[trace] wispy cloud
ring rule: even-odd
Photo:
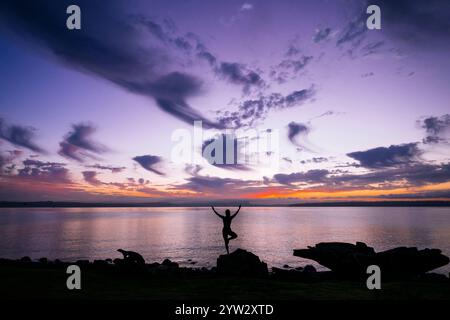
[[[85,181],[92,185],[97,186],[103,184],[97,177],[97,172],[95,171],[83,171],[82,174]]]
[[[142,156],[137,156],[132,159],[135,161],[145,169],[156,174],[160,175],[164,175],[164,173],[154,167],[159,163],[162,162],[162,158],[158,156],[150,155],[144,155]]]
[[[101,154],[109,150],[108,148],[92,140],[91,136],[92,136],[96,129],[93,125],[89,124],[82,124],[76,124],[72,126],[72,130],[65,136],[63,141],[60,144],[60,148],[58,153],[62,156],[67,158],[82,162],[87,158],[96,158],[96,155]]]
[[[83,8],[85,12],[95,12],[95,15],[83,15],[83,28],[74,32],[66,32],[59,26],[64,25],[65,16],[60,13],[65,12],[68,4],[64,1],[55,2],[49,1],[32,2],[14,1],[9,1],[3,4],[0,13],[4,23],[14,31],[36,40],[37,43],[47,48],[64,64],[78,70],[106,79],[122,88],[137,94],[153,98],[161,109],[181,120],[188,123],[198,120],[202,120],[205,126],[216,127],[217,125],[202,116],[187,103],[187,99],[199,92],[202,81],[194,76],[178,71],[173,71],[175,64],[169,49],[158,46],[145,45],[141,40],[142,36],[135,24],[139,23],[135,18],[127,16],[117,3],[106,6],[90,1],[78,1],[77,4]],[[154,23],[149,29],[160,39],[166,36]],[[90,31],[99,29],[103,31],[96,33]],[[35,14],[45,10],[45,15]],[[180,41],[174,41],[179,45]]]
[[[127,168],[125,167],[116,167],[108,165],[104,165],[97,164],[93,165],[89,165],[85,167],[90,168],[102,170],[107,170],[112,172],[110,173],[117,173],[121,172]]]
[[[250,170],[250,167],[242,163],[243,156],[240,151],[241,144],[236,136],[232,134],[221,134],[213,138],[209,139],[203,142],[201,151],[204,158],[212,165],[216,167],[228,170],[243,170],[245,171]]]
[[[273,93],[269,95],[259,97],[258,99],[246,100],[239,104],[237,111],[229,112],[228,111],[222,112],[218,112],[218,122],[222,124],[222,126],[232,128],[239,128],[253,126],[259,121],[265,119],[269,112],[273,110],[282,110],[287,108],[291,108],[296,106],[300,106],[313,99],[316,93],[314,85],[309,88],[291,92],[290,94],[284,96],[278,93]]]
[[[4,140],[10,143],[15,146],[20,147],[39,153],[45,153],[44,149],[40,147],[33,141],[35,137],[35,129],[32,127],[26,127],[18,125],[9,125],[0,117],[0,139]]]
[[[327,27],[328,28],[318,29],[317,29],[315,34],[313,38],[313,41],[316,43],[327,40],[330,36],[331,34],[331,28]]]
[[[450,133],[450,114],[446,114],[439,117],[429,117],[418,121],[418,123],[421,127],[421,128],[425,129],[427,136],[423,139],[423,143],[428,144],[434,144],[439,143],[448,142],[449,137]]]
[[[290,122],[288,125],[288,139],[295,145],[302,149],[309,150],[310,150],[309,144],[307,140],[307,137],[311,130],[310,126],[308,124],[302,123]]]

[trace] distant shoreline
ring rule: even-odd
[[[243,207],[450,207],[450,201],[441,200],[437,201],[375,201],[371,202],[367,201],[337,202],[296,203],[292,204],[259,204],[245,203],[245,201],[239,202],[234,200],[229,202],[221,201],[212,201],[209,203],[186,203],[182,204],[166,203],[161,202],[157,203],[94,203],[72,202],[55,202],[51,201],[39,202],[18,202],[0,201],[0,208],[117,208],[135,207],[140,208],[163,207],[208,207],[212,205],[217,206],[237,206],[242,203]]]

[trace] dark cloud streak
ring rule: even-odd
[[[95,154],[101,154],[109,150],[108,148],[96,142],[92,141],[91,136],[96,131],[95,127],[89,124],[76,124],[72,126],[72,130],[65,136],[63,141],[60,144],[60,148],[58,154],[64,157],[75,160],[79,162],[83,162],[85,157],[95,158]]]
[[[407,164],[417,160],[422,153],[418,147],[418,143],[411,143],[407,144],[397,145],[392,145],[388,147],[379,147],[371,149],[364,151],[359,151],[346,154],[353,159],[359,161],[363,167],[372,168],[378,168],[389,167],[403,164]]]
[[[0,138],[10,143],[15,146],[20,147],[39,153],[46,153],[44,149],[38,146],[33,140],[35,136],[35,129],[31,127],[25,127],[17,125],[7,125],[4,120],[0,118]]]
[[[145,169],[158,175],[165,175],[162,172],[154,168],[154,166],[162,161],[162,158],[158,156],[150,155],[145,155],[141,156],[137,156],[132,159],[135,161]]]
[[[107,6],[95,1],[78,1],[77,4],[83,8],[83,28],[75,32],[64,29],[66,16],[65,12],[68,5],[73,4],[69,1],[11,1],[5,0],[0,6],[0,16],[6,26],[10,29],[29,37],[37,43],[46,47],[63,63],[73,68],[105,79],[129,91],[148,97],[154,98],[158,106],[165,111],[183,121],[191,124],[196,120],[202,120],[206,126],[217,127],[214,123],[206,119],[188,105],[187,99],[198,92],[201,82],[193,76],[174,71],[166,72],[173,65],[169,49],[150,45],[142,42],[142,37],[135,18],[127,16],[124,8],[120,8],[117,2],[109,2]],[[167,35],[153,23],[151,30],[160,40]]]

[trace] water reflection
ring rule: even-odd
[[[160,261],[166,258],[188,265],[188,258],[198,262],[195,266],[214,266],[218,255],[224,253],[221,221],[207,208],[56,208],[40,209],[0,209],[0,257],[18,258],[26,255],[36,258],[45,256],[52,259],[59,258],[64,260],[114,258],[119,256],[115,249],[122,248],[139,252],[149,261]],[[230,250],[240,247],[251,251],[258,255],[271,266],[281,266],[285,264],[296,266],[312,262],[292,256],[292,250],[325,241],[365,242],[380,251],[397,246],[435,247],[442,249],[445,255],[450,255],[450,217],[448,208],[243,208],[233,222],[233,229],[240,237],[230,242]],[[439,271],[450,272],[450,267],[446,266]]]

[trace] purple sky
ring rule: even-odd
[[[279,201],[346,199],[449,199],[450,171],[449,157],[450,45],[450,5],[445,1],[371,1],[381,7],[382,30],[368,30],[365,25],[367,2],[359,1],[112,1],[57,1],[7,1],[0,3],[0,167],[0,200],[150,201],[157,200],[183,201],[197,199],[246,198]],[[276,159],[245,166],[224,166],[174,161],[172,134],[181,128],[192,132],[194,120],[202,120],[206,128],[204,141],[233,128],[242,133],[271,131],[278,134]],[[79,4],[82,14],[82,29],[69,31],[65,26],[68,4]]]

